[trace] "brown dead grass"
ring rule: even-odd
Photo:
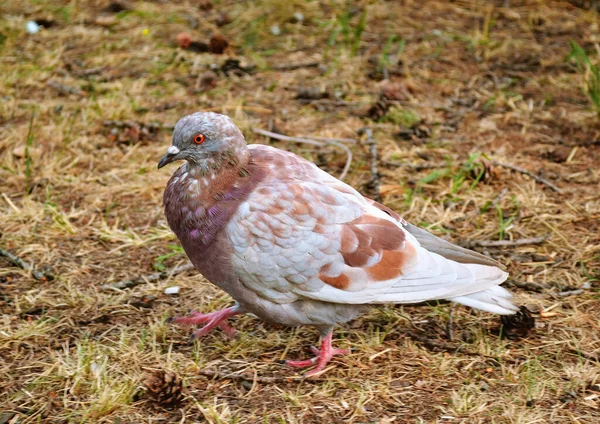
[[[113,22],[107,27],[93,23],[105,5],[94,2],[24,2],[9,0],[2,5],[0,75],[1,246],[57,276],[54,281],[39,282],[0,257],[0,404],[9,422],[202,422],[555,423],[598,423],[600,417],[600,333],[599,270],[600,265],[599,124],[580,89],[584,80],[565,61],[571,37],[592,53],[600,38],[597,14],[564,2],[510,1],[510,8],[479,1],[361,2],[350,22],[354,29],[364,8],[369,13],[356,57],[340,33],[336,15],[346,9],[342,3],[289,1],[217,2],[211,10],[201,10],[196,2],[133,2],[134,11],[107,15]],[[192,272],[123,291],[100,290],[100,285],[152,273],[159,256],[176,252],[163,262],[169,268],[185,262],[185,257],[168,246],[177,244],[166,225],[161,206],[162,191],[172,170],[155,171],[156,162],[169,143],[169,131],[139,133],[102,126],[106,119],[173,124],[180,116],[202,108],[226,112],[243,128],[250,142],[268,142],[250,131],[250,127],[274,127],[290,135],[358,138],[357,130],[370,124],[377,142],[384,203],[411,220],[455,241],[498,239],[501,229],[508,240],[551,234],[542,245],[487,250],[510,268],[512,281],[545,284],[539,292],[513,288],[520,303],[539,308],[536,331],[517,342],[498,337],[498,317],[457,307],[453,316],[454,341],[448,341],[449,306],[379,308],[336,332],[337,344],[355,349],[353,355],[337,360],[319,380],[305,381],[277,361],[303,357],[318,335],[310,329],[273,328],[249,316],[237,319],[238,338],[231,340],[217,332],[190,346],[187,331],[164,324],[165,317],[197,308],[210,311],[231,304],[228,297]],[[154,369],[173,370],[184,379],[185,399],[178,409],[154,408],[143,394],[144,375]],[[478,185],[470,176],[458,187],[465,163],[475,153],[532,170],[562,188],[562,195],[520,174],[493,166]],[[204,42],[217,30],[234,44],[224,57],[178,49],[173,42],[181,30]],[[379,123],[360,116],[380,96],[382,62],[402,93]],[[272,142],[310,158],[337,176],[346,159],[335,149]],[[367,145],[353,146],[355,157],[347,181],[366,194],[373,195]],[[256,66],[253,75],[217,75],[216,87],[202,89],[203,74],[228,56],[240,59],[243,66]],[[324,100],[295,99],[299,87],[319,87],[331,94]],[[27,20],[41,18],[54,19],[55,25],[34,35],[24,33]],[[271,67],[317,60],[323,66],[276,72]],[[400,54],[396,42],[381,63],[387,40],[393,34],[407,43]],[[84,91],[83,95],[59,93],[48,81]],[[418,170],[397,164],[447,164],[445,168]],[[149,308],[135,307],[137,299],[156,295]],[[181,285],[180,297],[164,295],[164,288]],[[478,211],[505,189],[505,195],[484,213]],[[295,11],[304,13],[303,25],[289,22]],[[215,24],[223,12],[232,22],[220,28]],[[254,379],[224,378],[230,373],[258,376]],[[582,294],[564,297],[558,293],[583,288]],[[430,339],[429,344],[407,336],[408,332]],[[32,142],[25,154],[32,113]],[[218,370],[220,375],[209,379],[205,370]],[[501,228],[499,210],[510,223]],[[282,32],[276,37],[270,31],[275,24]],[[441,352],[436,345],[459,348]]]

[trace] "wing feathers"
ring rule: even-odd
[[[480,253],[455,245],[440,238],[422,229],[411,224],[408,224],[403,227],[418,240],[421,246],[428,250],[441,255],[448,259],[461,263],[467,264],[471,263],[499,267],[504,267],[500,263]]]
[[[497,313],[510,313],[515,310],[507,291],[496,287],[508,277],[499,263],[481,254],[452,244],[408,223],[386,207],[363,197],[353,189],[301,158],[264,146],[253,148],[255,163],[262,156],[266,175],[227,225],[227,232],[234,245],[233,263],[243,284],[263,298],[279,303],[293,302],[303,298],[340,304],[414,303],[430,300],[445,299]],[[287,174],[276,173],[273,169],[287,169]],[[280,167],[271,166],[276,161]]]
[[[465,296],[450,298],[451,301],[475,308],[498,314],[513,314],[519,309],[509,300],[512,296],[507,290],[502,287],[496,285],[486,290],[478,292]],[[504,276],[502,280],[504,282]]]

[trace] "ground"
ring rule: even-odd
[[[586,92],[594,70],[568,58],[574,40],[595,64],[598,57],[599,18],[586,2],[522,1],[362,1],[349,4],[338,1],[133,1],[126,3],[7,0],[0,7],[0,181],[0,247],[37,266],[39,279],[0,256],[0,419],[2,423],[286,422],[432,423],[600,423],[600,197],[599,192],[600,120]],[[110,284],[175,268],[188,262],[162,215],[162,191],[175,166],[157,170],[156,163],[169,145],[172,125],[182,116],[201,109],[226,113],[241,127],[250,143],[266,143],[299,153],[338,177],[347,159],[344,149],[327,139],[319,146],[271,139],[253,132],[254,127],[293,136],[343,138],[354,155],[344,181],[399,212],[404,218],[454,242],[472,246],[502,262],[512,274],[506,285],[535,318],[535,329],[508,337],[497,316],[447,304],[382,307],[335,331],[334,345],[353,348],[351,355],[334,359],[323,375],[309,381],[279,360],[306,357],[319,335],[312,329],[275,328],[247,315],[231,321],[239,333],[232,339],[219,330],[192,344],[188,330],[165,323],[167,317],[193,310],[212,311],[231,304],[231,299],[191,270],[118,290]],[[157,370],[181,377],[184,398],[174,407],[151,400],[145,380]],[[34,19],[41,27],[37,33],[27,33],[27,22]],[[178,296],[163,291],[173,286],[181,287]]]

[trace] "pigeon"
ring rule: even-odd
[[[366,312],[371,307],[384,304],[411,304],[443,299],[496,314],[514,314],[518,309],[511,301],[511,293],[499,285],[509,277],[498,262],[482,254],[457,246],[407,222],[391,209],[362,195],[353,188],[296,154],[266,145],[247,144],[242,133],[228,116],[211,112],[197,112],[181,118],[174,128],[172,143],[158,163],[159,169],[174,161],[185,161],[168,180],[163,200],[167,221],[194,266],[207,280],[226,292],[235,300],[235,305],[219,311],[171,318],[173,323],[197,327],[191,337],[201,337],[217,327],[232,337],[235,333],[226,320],[240,314],[252,314],[266,322],[286,326],[313,326],[321,335],[320,349],[312,348],[314,358],[286,362],[289,366],[301,368],[315,366],[305,376],[312,376],[323,371],[333,356],[349,354],[349,350],[332,347],[333,328]]]

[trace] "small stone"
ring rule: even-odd
[[[281,30],[279,26],[278,25],[274,25],[272,26],[271,26],[270,30],[273,35],[277,36],[281,34]]]
[[[304,15],[300,12],[295,12],[293,16],[293,20],[297,23],[302,24],[304,20]]]
[[[178,45],[183,48],[186,49],[189,47],[192,41],[192,37],[187,33],[186,32],[182,32],[177,35],[176,40]]]
[[[40,148],[32,147],[27,148],[27,147],[23,145],[19,145],[13,149],[12,154],[17,158],[26,158],[27,154],[30,157],[39,157],[41,153],[41,149]]]
[[[118,23],[116,16],[105,15],[101,15],[96,18],[94,22],[97,25],[105,27],[110,27]]]
[[[532,313],[539,314],[542,310],[543,309],[539,306],[535,304],[529,304],[525,305],[525,307],[528,311]]]
[[[38,33],[41,27],[34,21],[28,21],[26,25],[27,32],[30,34],[33,34]]]
[[[164,294],[171,295],[175,295],[179,294],[180,290],[180,287],[178,286],[171,286],[173,287],[169,287],[164,290]]]

